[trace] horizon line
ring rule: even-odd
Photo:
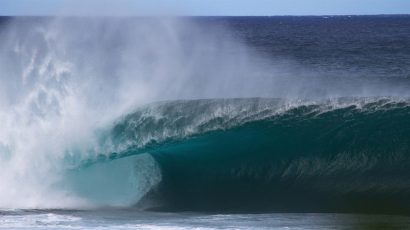
[[[20,15],[21,14],[0,15],[0,17],[339,17],[348,16],[352,17],[363,16],[410,16],[410,13],[403,14],[397,13],[399,14],[392,14],[389,13],[385,14],[288,14],[266,15],[101,15],[97,14],[83,15],[82,14],[78,15],[63,14],[59,15],[55,15],[51,14],[47,15],[36,14]]]

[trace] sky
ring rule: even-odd
[[[410,14],[410,0],[0,0],[0,15],[63,15],[82,16],[87,15],[110,16],[169,15],[204,16],[263,16],[286,15],[354,15],[377,14]]]

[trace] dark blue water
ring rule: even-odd
[[[213,19],[228,24],[234,31],[237,36],[244,38],[246,42],[256,49],[272,58],[277,58],[294,61],[313,70],[320,71],[330,77],[351,74],[358,77],[379,77],[383,78],[392,77],[409,78],[410,42],[410,16],[325,16],[323,17],[239,17],[220,19]]]

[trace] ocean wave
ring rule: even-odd
[[[81,163],[80,169],[123,159],[130,159],[136,155],[148,153],[158,166],[161,175],[155,186],[151,186],[145,200],[156,200],[155,204],[163,209],[171,210],[282,211],[350,211],[393,212],[408,211],[410,201],[406,195],[409,191],[410,177],[408,170],[410,163],[409,149],[410,139],[410,103],[407,99],[385,98],[339,98],[322,101],[292,101],[280,99],[216,99],[161,102],[145,106],[119,120],[101,140],[103,144],[117,150]],[[136,164],[135,171],[144,166]]]

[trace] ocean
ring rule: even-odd
[[[184,17],[176,18],[111,17],[0,17],[0,182],[0,229],[410,229],[410,121],[410,15],[380,15],[371,16]]]

